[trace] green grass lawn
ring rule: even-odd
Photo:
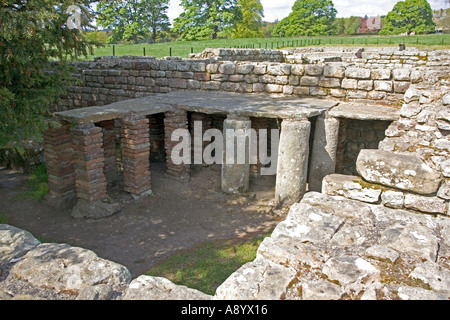
[[[249,240],[239,243],[235,241],[221,241],[206,243],[196,246],[194,249],[171,256],[165,261],[148,271],[146,275],[164,277],[177,284],[182,285],[199,290],[207,294],[213,295],[219,285],[223,283],[229,276],[246,263],[252,261],[256,258],[256,252],[260,244],[265,236],[253,240]]]
[[[413,46],[429,48],[450,48],[450,34],[434,34],[430,35],[406,36],[345,36],[323,37],[303,37],[281,38],[228,39],[224,39],[197,41],[181,41],[165,43],[149,44],[139,44],[135,45],[127,44],[106,45],[95,49],[94,55],[88,57],[88,60],[100,56],[112,56],[114,51],[114,55],[118,56],[129,55],[136,55],[140,56],[144,55],[144,47],[146,56],[154,56],[158,58],[172,55],[187,58],[190,53],[197,53],[201,52],[206,48],[254,48],[273,49],[291,47],[322,46],[391,46],[398,47],[398,43],[404,43],[408,46]]]

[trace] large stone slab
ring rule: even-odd
[[[260,257],[253,261],[245,264],[228,278],[225,282],[217,288],[214,299],[223,300],[280,300],[285,294],[289,284],[296,275],[296,271],[292,268],[279,265]]]
[[[330,109],[329,114],[330,116],[338,118],[345,118],[363,120],[371,120],[392,121],[400,119],[400,111],[392,107],[385,106],[379,105],[371,105],[352,103],[340,103],[339,105]]]
[[[265,94],[245,94],[226,92],[186,91],[176,91],[166,94],[160,94],[151,98],[155,104],[162,103],[166,103],[191,112],[198,112],[210,114],[214,114],[233,113],[241,116],[275,118],[305,118],[314,117],[319,115],[338,103],[331,100],[297,97],[278,97]]]
[[[30,250],[34,248],[41,243],[29,232],[9,225],[4,224],[0,224],[0,265],[2,265],[10,262],[11,260],[19,258],[26,254]]]
[[[54,289],[60,292],[68,292],[77,294],[82,290],[88,287],[99,284],[117,285],[131,282],[131,275],[127,268],[116,263],[100,258],[93,252],[89,250],[64,244],[45,243],[38,246],[34,249],[30,251],[18,262],[11,269],[11,274],[36,286],[50,289]]]
[[[352,199],[366,202],[371,203],[376,203],[379,201],[382,190],[378,187],[376,185],[372,185],[368,183],[364,183],[360,177],[347,175],[337,174],[332,174],[325,177],[323,181],[322,188],[322,192],[329,195],[339,196],[343,196]]]
[[[442,174],[430,168],[417,157],[409,155],[402,155],[384,151],[364,149],[360,153],[357,160],[356,167],[358,172],[365,180],[376,183],[421,194],[432,194],[437,192],[442,179]]]
[[[125,295],[123,300],[210,300],[212,297],[197,290],[189,288],[185,286],[177,285],[165,278],[148,276],[142,275],[135,279],[131,282]]]

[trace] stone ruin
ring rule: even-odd
[[[169,155],[175,144],[169,138],[176,128],[189,129],[193,121],[201,121],[204,128],[281,128],[274,200],[281,205],[291,207],[287,217],[260,246],[256,260],[243,266],[218,288],[214,299],[448,299],[450,295],[450,133],[449,50],[420,50],[411,48],[403,52],[388,48],[368,48],[361,59],[355,57],[356,48],[322,48],[287,51],[267,50],[208,49],[187,59],[176,58],[104,57],[93,61],[76,63],[81,84],[68,87],[68,94],[56,108],[55,119],[61,123],[45,132],[45,151],[49,177],[50,201],[56,205],[67,204],[74,205],[73,216],[96,218],[110,215],[121,209],[108,196],[108,185],[118,176],[116,148],[120,136],[124,190],[136,197],[151,192],[151,158],[165,159],[168,174],[182,181],[189,179],[190,165],[172,163]],[[176,298],[181,293],[160,279],[143,276],[132,281],[126,294],[130,298]],[[222,167],[222,188],[224,192],[241,193],[250,189],[249,178],[261,164],[252,165],[247,162],[231,168]],[[160,296],[149,293],[157,287]]]

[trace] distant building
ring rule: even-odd
[[[381,17],[379,16],[373,17],[369,17],[365,16],[367,17],[361,18],[361,23],[359,28],[358,33],[375,33],[379,32],[382,28]]]

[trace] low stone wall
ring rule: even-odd
[[[244,49],[207,48],[203,52],[196,54],[192,54],[188,57],[194,59],[210,59],[220,61],[243,61],[266,62],[285,62],[285,54],[282,50],[262,49]]]
[[[449,60],[445,59],[441,52],[417,53],[424,63],[408,64],[401,60],[397,63],[397,56],[393,54],[389,63],[369,63],[369,59],[360,59],[356,61],[352,58],[347,62],[323,62],[304,60],[300,65],[296,58],[288,63],[280,62],[279,54],[262,49],[258,50],[215,49],[211,52],[218,52],[219,56],[209,57],[210,51],[205,50],[206,59],[192,59],[170,58],[161,59],[126,56],[120,58],[114,57],[105,57],[92,61],[74,63],[81,84],[67,87],[68,93],[55,110],[64,110],[97,105],[101,106],[118,101],[141,97],[157,93],[165,93],[178,90],[198,90],[249,93],[266,93],[293,96],[309,96],[322,98],[396,105],[411,84],[430,80],[446,73],[441,69],[447,65]],[[443,58],[440,60],[427,61],[437,57]]]
[[[412,86],[406,93],[404,99],[405,103],[400,110],[401,118],[393,122],[386,131],[386,137],[380,144],[380,150],[364,150],[359,153],[356,165],[357,173],[364,179],[354,176],[330,175],[324,179],[323,192],[330,195],[339,195],[371,203],[381,203],[386,206],[401,209],[409,209],[426,213],[450,215],[450,104],[450,98],[448,86]]]

